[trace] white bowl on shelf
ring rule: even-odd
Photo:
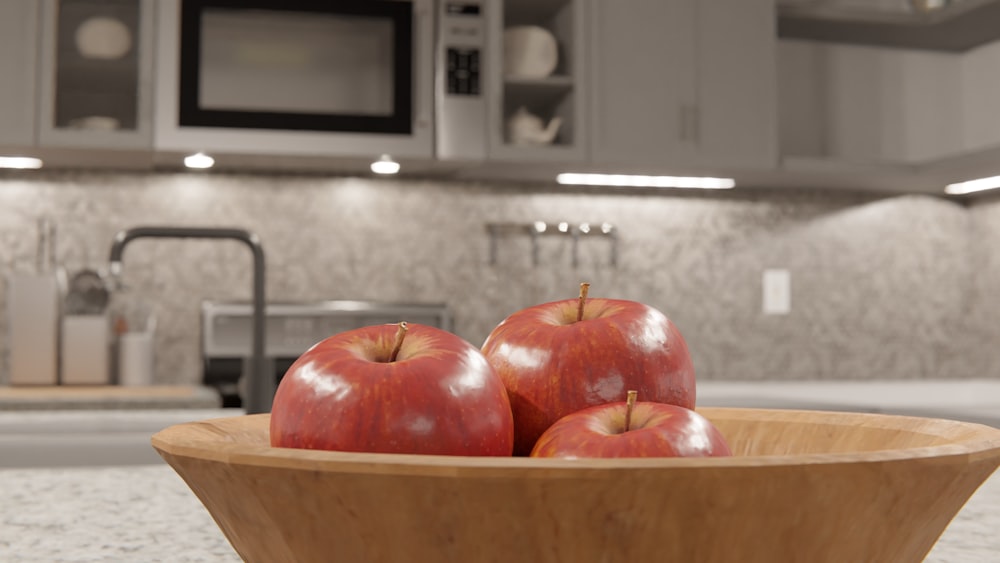
[[[80,24],[75,33],[75,45],[82,56],[89,59],[115,60],[124,57],[132,49],[132,34],[126,25],[118,19],[102,16],[96,16],[87,19]]]
[[[552,74],[558,65],[559,57],[557,40],[551,32],[541,27],[532,25],[511,26],[504,30],[504,75],[513,78],[545,78]]]

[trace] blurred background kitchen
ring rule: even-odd
[[[991,288],[1000,282],[1000,267],[991,251],[1000,241],[998,204],[987,199],[969,205],[930,195],[881,195],[830,193],[810,190],[725,193],[708,195],[568,193],[541,186],[527,188],[494,183],[189,173],[42,172],[6,176],[0,184],[0,247],[10,272],[35,269],[37,217],[49,217],[57,229],[56,262],[70,272],[106,268],[111,239],[120,228],[144,224],[241,226],[259,234],[266,254],[266,291],[272,302],[341,299],[448,304],[457,334],[478,345],[504,316],[527,305],[576,296],[580,280],[592,282],[592,295],[638,300],[660,308],[680,327],[691,349],[700,379],[769,379],[960,378],[996,376],[998,307]],[[202,300],[250,300],[252,259],[244,245],[234,241],[138,239],[126,247],[122,270],[126,290],[147,300],[156,317],[156,384],[195,384],[201,377],[200,317]],[[573,265],[571,236],[538,236],[538,264],[533,264],[530,234],[498,235],[492,263],[489,223],[523,222],[527,219],[547,221],[555,231],[559,222],[615,225],[617,239],[579,237],[577,266]],[[763,313],[763,271],[787,269],[792,287],[788,314]]]
[[[175,559],[239,560],[199,502],[150,447],[151,434],[176,423],[267,410],[270,401],[248,379],[271,384],[298,354],[332,332],[374,322],[430,322],[479,345],[509,313],[537,303],[577,297],[580,282],[591,282],[591,296],[638,300],[663,310],[683,331],[698,375],[698,405],[869,411],[949,418],[1000,425],[1000,256],[1000,200],[991,191],[1000,180],[1000,0],[368,0],[361,2],[169,0],[0,0],[0,469],[0,531],[0,560],[161,560],[166,545]],[[993,478],[955,519],[927,561],[995,560],[998,479]],[[109,259],[118,234],[138,226],[176,235],[184,228],[226,228],[244,238],[133,238],[122,247],[121,274],[114,277]],[[266,311],[263,363],[253,358],[254,247],[263,250]]]
[[[66,320],[82,272],[107,280],[109,248],[117,231],[141,225],[241,228],[258,235],[266,256],[266,298],[269,303],[312,303],[337,300],[442,306],[450,329],[478,346],[504,316],[527,305],[575,296],[581,280],[592,283],[592,295],[643,301],[666,312],[687,338],[700,380],[904,380],[997,378],[1000,305],[991,296],[1000,279],[998,202],[963,181],[998,175],[1000,33],[977,24],[998,11],[997,2],[690,0],[613,3],[582,0],[373,2],[370,14],[345,14],[330,6],[310,13],[230,9],[208,2],[0,1],[0,152],[13,170],[0,171],[0,343],[0,383],[12,384],[12,346],[19,343],[13,325],[33,310],[14,304],[16,276],[58,273],[59,354],[66,354]],[[253,263],[245,245],[231,240],[140,239],[128,244],[120,287],[93,296],[108,332],[107,378],[82,383],[120,383],[118,337],[136,329],[152,335],[152,371],[141,385],[201,385],[207,368],[204,302],[250,302]],[[278,332],[301,325],[283,318]]]

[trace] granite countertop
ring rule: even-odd
[[[0,561],[35,562],[127,562],[150,561],[233,562],[241,561],[211,517],[187,486],[169,466],[162,464],[141,466],[37,469],[10,469],[0,471]]]
[[[29,469],[0,469],[0,561],[35,562],[129,562],[142,561],[239,562],[239,558],[200,502],[168,465],[161,464],[131,467]],[[997,561],[1000,541],[1000,473],[995,473],[974,495],[946,530],[926,560],[933,563],[984,563]]]

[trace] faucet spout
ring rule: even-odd
[[[265,324],[264,319],[265,297],[264,281],[265,266],[264,253],[258,236],[247,230],[232,228],[141,226],[120,231],[114,236],[109,256],[109,273],[114,283],[119,285],[122,272],[122,260],[125,247],[132,241],[139,238],[183,238],[228,239],[241,241],[249,247],[253,256],[253,311],[252,362],[244,407],[248,414],[266,413],[270,411],[276,385],[275,377],[266,368],[264,353],[265,349]]]

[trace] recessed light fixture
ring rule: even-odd
[[[392,159],[389,155],[383,154],[379,159],[371,163],[370,168],[373,173],[385,175],[390,175],[398,173],[400,169],[400,164]]]
[[[0,156],[0,168],[15,169],[40,169],[43,165],[42,160],[34,157],[10,156]]]
[[[735,187],[735,180],[728,178],[699,177],[654,176],[644,175],[609,174],[562,173],[557,175],[556,179],[559,184],[576,185],[670,188],[723,189],[729,189]]]
[[[955,183],[946,186],[944,191],[948,194],[957,195],[993,189],[1000,188],[1000,176],[992,176],[994,177],[981,178],[963,182]]]
[[[184,164],[187,168],[196,169],[208,169],[213,167],[215,163],[214,158],[203,153],[201,152],[184,157]]]

